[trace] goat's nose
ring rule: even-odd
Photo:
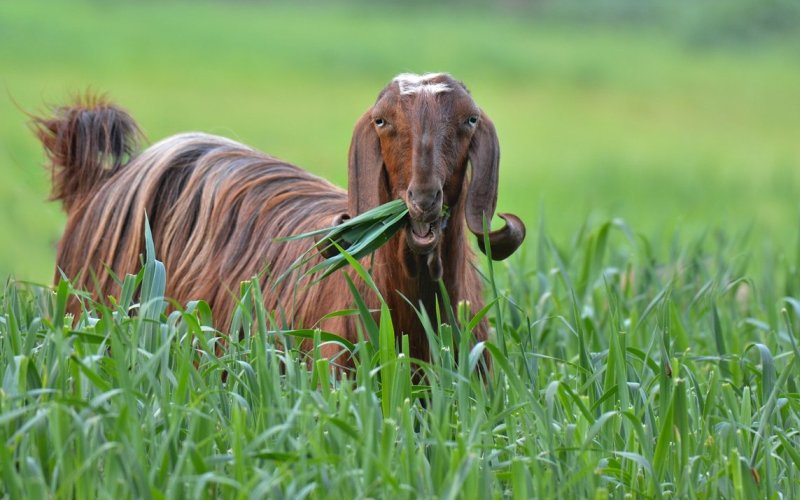
[[[407,193],[409,202],[417,209],[423,212],[427,212],[436,207],[442,200],[442,189],[415,189],[409,188]]]

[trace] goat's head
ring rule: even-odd
[[[490,221],[494,213],[497,200],[499,145],[493,122],[476,105],[464,85],[446,74],[429,74],[421,75],[401,74],[382,90],[374,106],[363,115],[356,125],[350,150],[349,167],[349,209],[351,214],[361,213],[382,203],[399,198],[404,199],[408,207],[410,223],[406,231],[406,240],[411,251],[417,254],[430,255],[438,249],[447,220],[446,207],[463,206],[467,226],[477,237],[482,251],[484,219]],[[513,214],[499,214],[506,222],[505,227],[489,233],[491,255],[496,261],[508,257],[519,247],[525,236],[525,225]],[[466,197],[462,200],[468,162],[473,166]]]

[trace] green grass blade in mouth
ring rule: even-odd
[[[295,260],[288,270],[278,277],[277,282],[281,282],[289,275],[306,267],[319,256],[322,260],[304,272],[302,276],[319,274],[317,281],[321,280],[347,264],[347,260],[339,249],[345,249],[349,255],[358,260],[367,256],[384,244],[403,227],[408,210],[403,200],[398,199],[376,207],[336,226],[276,239],[276,241],[291,241],[316,237],[317,242]],[[326,258],[325,253],[336,252]]]
[[[329,238],[334,238],[338,236],[351,234],[351,232],[357,232],[358,228],[376,221],[383,221],[392,217],[400,213],[407,213],[408,211],[403,200],[397,199],[374,208],[357,216],[347,220],[336,226],[329,227],[295,235],[280,238],[276,238],[276,241],[290,241],[302,239],[324,234]]]

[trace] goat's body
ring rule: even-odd
[[[309,241],[275,241],[280,238],[324,228],[345,215],[355,216],[390,200],[402,199],[408,208],[408,225],[364,262],[372,265],[372,277],[389,307],[396,334],[408,334],[412,357],[430,360],[428,340],[416,310],[424,310],[432,320],[450,321],[450,315],[440,298],[440,281],[444,284],[452,304],[465,303],[472,314],[483,308],[481,281],[467,237],[470,233],[478,237],[479,245],[488,239],[491,257],[498,260],[511,256],[525,238],[525,224],[512,214],[500,214],[507,226],[485,234],[484,222],[491,219],[496,207],[500,144],[493,124],[474,102],[463,84],[444,74],[402,75],[383,88],[374,106],[357,121],[349,153],[347,192],[305,171],[226,138],[196,133],[173,136],[136,155],[137,125],[125,111],[101,99],[88,97],[81,103],[57,109],[54,117],[34,119],[35,130],[50,160],[53,177],[52,199],[61,200],[69,220],[58,248],[56,280],[64,273],[79,288],[89,290],[100,300],[120,293],[117,277],[137,271],[144,248],[144,233],[148,216],[158,258],[164,262],[167,274],[166,295],[181,303],[204,298],[212,308],[216,328],[229,332],[241,282],[259,276],[266,306],[281,327],[304,328],[318,327],[357,342],[357,318],[350,316],[325,317],[332,312],[353,307],[354,299],[342,270],[315,284],[290,278],[276,282],[309,247]],[[379,301],[363,282],[353,279],[368,308],[378,308]],[[486,340],[488,325],[481,320],[472,332],[477,341]],[[327,344],[321,354],[332,358],[338,348]]]
[[[145,216],[149,218],[158,257],[164,260],[168,278],[166,294],[180,301],[201,297],[210,303],[220,326],[229,324],[233,310],[232,296],[238,293],[239,283],[261,273],[266,278],[288,268],[300,250],[308,247],[308,241],[279,243],[273,239],[325,227],[336,214],[346,211],[346,193],[324,180],[298,168],[225,138],[195,133],[176,135],[154,145],[133,159],[122,169],[97,187],[96,191],[75,205],[70,212],[65,234],[59,246],[57,265],[67,276],[78,279],[76,285],[92,289],[95,282],[104,296],[118,293],[118,286],[102,265],[106,264],[118,275],[137,272],[144,247]]]
[[[74,204],[68,214],[67,228],[59,246],[57,280],[62,271],[79,288],[92,289],[99,298],[118,295],[120,288],[105,266],[119,276],[137,271],[144,248],[144,222],[149,219],[158,258],[164,261],[167,274],[166,295],[181,303],[202,298],[210,304],[218,329],[227,330],[233,316],[240,282],[260,275],[266,308],[293,327],[319,326],[355,342],[357,338],[355,319],[346,317],[331,318],[320,324],[319,319],[333,311],[353,307],[353,299],[340,272],[312,286],[295,286],[290,279],[273,288],[275,278],[281,275],[309,245],[309,240],[278,242],[274,239],[327,227],[336,215],[347,211],[347,192],[305,171],[223,137],[195,133],[177,135],[157,143],[129,161]],[[417,316],[404,297],[435,315],[438,286],[424,271],[411,278],[403,270],[405,240],[401,232],[377,252],[372,263],[375,280],[392,311],[396,332],[410,334],[413,357],[429,359],[427,340]],[[456,266],[447,266],[443,279],[454,302],[464,300],[480,308],[481,294],[477,272],[470,267],[471,253],[464,240],[448,246],[465,255],[446,256]],[[371,307],[377,307],[377,300],[365,286],[358,286]],[[450,237],[464,239],[463,231],[453,230]],[[323,354],[330,356],[336,353],[331,345]],[[476,335],[485,339],[483,324]],[[419,269],[425,269],[424,260],[419,256]]]

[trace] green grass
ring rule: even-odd
[[[34,0],[0,4],[0,170],[0,275],[48,283],[64,219],[57,206],[46,202],[48,178],[40,167],[44,156],[26,126],[23,110],[40,111],[90,87],[105,92],[132,112],[152,141],[186,130],[203,130],[236,138],[343,184],[346,180],[346,156],[353,125],[388,80],[401,71],[448,71],[468,84],[476,99],[498,126],[502,152],[499,209],[518,213],[531,224],[544,213],[556,241],[565,242],[588,216],[595,222],[621,216],[660,244],[677,229],[693,236],[713,226],[734,233],[752,224],[761,239],[787,244],[796,220],[800,158],[800,114],[796,106],[800,75],[796,54],[798,37],[781,38],[754,45],[697,46],[679,31],[641,25],[574,24],[548,21],[537,15],[474,6],[454,14],[452,7],[299,5],[201,2],[196,3],[68,2]]]
[[[461,331],[443,310],[441,318],[425,316],[434,359],[427,365],[408,359],[406,338],[398,342],[385,306],[376,321],[367,311],[361,313],[365,339],[353,346],[357,369],[338,380],[315,349],[305,355],[292,347],[310,334],[320,342],[335,342],[337,337],[318,331],[280,331],[271,312],[262,309],[258,281],[243,284],[239,311],[232,327],[254,333],[237,342],[212,329],[212,313],[202,301],[165,308],[163,266],[150,256],[138,277],[129,276],[115,308],[90,305],[80,319],[64,318],[66,300],[72,292],[65,281],[53,291],[10,283],[0,299],[0,491],[12,497],[271,497],[476,498],[633,497],[766,498],[791,495],[800,488],[800,412],[797,328],[800,315],[798,260],[766,260],[758,266],[769,271],[752,274],[741,242],[706,239],[686,242],[671,252],[653,254],[647,241],[619,222],[594,226],[563,249],[543,233],[537,235],[533,265],[511,260],[509,277],[492,283],[488,313],[495,332],[487,343],[470,348],[469,318],[457,307]],[[476,369],[484,349],[492,355],[494,371],[483,380]],[[141,285],[141,300],[133,300],[136,283]],[[411,375],[418,368],[426,375],[421,381]]]

